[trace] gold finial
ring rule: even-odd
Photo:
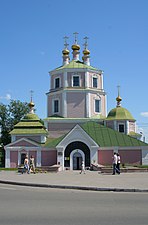
[[[75,32],[73,33],[75,37],[75,43],[77,46],[77,38],[78,32]]]
[[[117,103],[117,107],[120,107],[121,105],[120,101],[121,103],[122,99],[123,98],[121,98],[119,93],[120,91],[120,86],[119,85],[117,86],[118,90],[118,95],[116,99]]]
[[[67,39],[70,37],[65,36],[64,39],[64,45],[66,50],[69,45],[67,42]]]
[[[67,39],[70,37],[65,36],[64,39],[64,45],[65,47],[63,51],[62,50],[63,55],[68,55],[69,53],[69,51],[67,47],[70,45],[67,43]]]
[[[32,109],[35,105],[32,100],[33,96],[33,91],[31,89],[30,93],[31,97],[31,100],[29,104],[28,104],[30,108],[31,111]]]
[[[78,50],[76,51],[80,50],[80,47],[77,43],[77,37],[78,33],[76,32],[73,33],[75,38],[74,43],[72,46],[72,50]]]
[[[88,45],[88,39],[90,38],[86,37],[84,38],[85,42],[84,45],[83,43],[84,47],[83,54],[85,55],[89,55],[90,53],[91,52],[87,49]]]
[[[88,40],[89,38],[88,37],[84,37],[85,42],[84,45],[85,49],[87,49],[88,44]]]

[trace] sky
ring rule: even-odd
[[[33,100],[35,104],[36,114],[43,119],[47,117],[47,99],[46,94],[50,88],[49,70],[50,71],[62,65],[62,51],[64,47],[64,36],[69,36],[68,41],[70,52],[72,52],[71,47],[74,42],[74,32],[78,32],[78,43],[81,47],[81,54],[83,50],[84,36],[88,36],[88,48],[90,51],[90,59],[91,65],[104,71],[104,89],[107,94],[107,112],[116,107],[117,87],[120,84],[120,95],[122,98],[122,106],[129,110],[137,122],[138,129],[145,134],[147,142],[148,140],[148,39],[148,0],[49,0],[0,0],[0,82],[0,103],[9,104],[10,100],[19,100],[23,102],[30,102],[30,91],[33,90]],[[82,54],[79,55],[81,60]]]

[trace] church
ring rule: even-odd
[[[103,80],[103,71],[92,66],[90,62],[90,52],[88,48],[88,38],[84,37],[84,46],[82,60],[80,60],[80,46],[77,39],[77,33],[75,33],[74,41],[71,47],[72,52],[70,60],[70,52],[68,48],[67,37],[65,39],[64,48],[62,52],[62,65],[50,71],[50,90],[46,93],[47,99],[47,118],[44,119],[44,124],[41,123],[40,119],[34,112],[34,104],[31,98],[29,105],[30,111],[19,123],[15,125],[13,130],[10,132],[11,136],[11,143],[5,146],[5,168],[14,168],[23,165],[24,158],[26,154],[29,156],[33,155],[35,159],[36,167],[53,166],[58,165],[61,170],[77,170],[81,169],[81,164],[84,160],[85,167],[89,169],[92,165],[111,165],[113,153],[117,152],[120,154],[123,164],[140,165],[148,165],[148,144],[140,140],[141,135],[136,132],[136,121],[129,111],[121,105],[120,88],[118,91],[115,108],[107,112],[107,95],[104,89]]]

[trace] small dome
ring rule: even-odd
[[[131,114],[128,110],[122,107],[117,107],[113,109],[109,112],[107,117],[106,120],[132,120],[136,121],[135,120]]]
[[[83,54],[85,55],[89,55],[90,53],[91,52],[87,49],[84,49]]]
[[[63,55],[68,55],[69,54],[69,50],[67,49],[65,49],[62,51]]]
[[[116,99],[117,103],[118,102],[122,101],[122,99],[119,95]]]
[[[72,50],[80,50],[80,46],[77,44],[73,44],[72,46]]]
[[[31,108],[35,106],[35,105],[32,101],[27,105]]]
[[[38,121],[40,120],[38,116],[35,114],[29,113],[25,115],[23,119],[24,120]]]

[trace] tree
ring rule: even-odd
[[[11,142],[10,134],[9,134],[12,129],[13,129],[14,125],[18,123],[24,116],[26,114],[29,112],[29,108],[28,103],[19,101],[20,100],[11,100],[9,105],[5,105],[1,103],[0,104],[0,120],[1,134],[0,143],[3,143],[5,145]]]

